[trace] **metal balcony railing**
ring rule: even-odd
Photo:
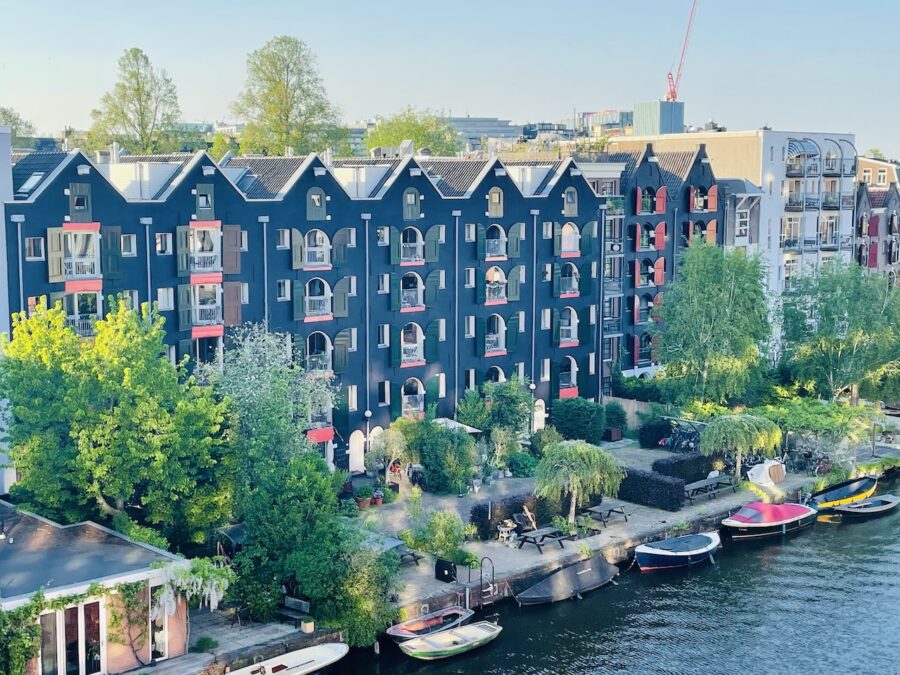
[[[569,388],[577,386],[577,378],[575,374],[569,371],[564,372],[560,373],[559,380],[559,387],[562,389]]]
[[[324,372],[332,370],[330,355],[327,353],[311,353],[307,355],[307,369],[311,371]]]
[[[486,285],[486,300],[489,301],[506,299],[506,284],[503,282],[488,282]]]
[[[94,326],[99,317],[95,315],[84,315],[75,317],[71,316],[67,317],[66,322],[67,326],[73,329],[74,332],[81,337],[89,337],[94,335]]]
[[[191,253],[189,256],[189,268],[191,272],[211,272],[221,270],[221,256],[217,253]]]
[[[803,208],[803,195],[798,192],[791,192],[787,195],[786,202],[786,208],[790,210],[799,210]]]
[[[820,247],[837,247],[838,243],[838,239],[836,234],[826,233],[819,232],[817,242]]]
[[[578,338],[576,326],[564,325],[560,327],[560,342],[565,343],[573,342],[577,342]]]
[[[620,194],[615,196],[607,196],[607,202],[606,200],[607,207],[606,211],[608,216],[620,216],[624,215],[624,198]]]
[[[822,208],[827,209],[839,209],[841,201],[839,192],[828,191],[822,193]]]
[[[841,209],[847,210],[851,210],[855,207],[854,200],[854,196],[851,194],[843,194],[841,197]]]
[[[826,157],[823,161],[823,173],[826,175],[840,175],[842,170],[841,160],[837,158],[832,158]]]
[[[223,318],[222,307],[218,305],[208,305],[193,308],[193,324],[198,326],[202,325],[219,324],[223,322]]]
[[[401,243],[401,261],[410,262],[420,261],[424,260],[424,254],[423,256],[424,246],[420,243]]]
[[[655,209],[654,198],[650,197],[641,197],[641,214],[652,213]]]
[[[623,332],[623,321],[621,316],[617,317],[604,317],[602,323],[602,328],[604,335],[606,335]]]
[[[560,294],[571,294],[578,293],[579,289],[579,280],[575,277],[560,277]]]
[[[407,308],[418,307],[422,305],[422,295],[420,289],[401,289],[401,308]]]
[[[820,196],[816,194],[806,194],[804,197],[804,208],[808,210],[814,210],[819,208],[820,204]]]
[[[322,266],[330,264],[328,247],[307,247],[305,250],[305,265],[316,266]]]
[[[782,233],[780,244],[782,249],[796,249],[800,247],[801,243],[799,238],[799,234],[795,233],[790,233],[788,234]]]
[[[74,279],[95,277],[99,275],[99,263],[95,257],[70,257],[64,259],[64,274],[67,278]]]
[[[315,411],[311,413],[309,421],[309,429],[315,429],[332,426],[332,412],[330,407],[328,408]]]
[[[424,412],[424,394],[415,394],[413,395],[403,395],[402,400],[402,411],[404,415],[417,415]]]
[[[485,240],[485,253],[486,257],[499,257],[506,256],[506,240],[497,238],[499,239],[489,239]]]
[[[498,333],[499,334],[485,334],[485,351],[488,352],[501,351],[505,349],[504,336]]]
[[[604,296],[613,295],[621,295],[623,292],[623,279],[620,277],[604,277],[603,284],[604,282]]]
[[[331,311],[330,301],[328,297],[306,297],[306,314],[310,316],[320,316],[329,314]]]
[[[786,176],[802,176],[804,173],[804,165],[802,161],[795,161],[794,160],[786,162]]]
[[[638,323],[646,323],[650,321],[651,317],[651,309],[640,309],[638,313]]]
[[[404,363],[415,362],[424,360],[423,357],[423,352],[422,345],[417,343],[413,344],[404,343],[401,347],[401,361]]]
[[[855,176],[857,169],[857,167],[855,159],[847,159],[843,161],[843,176]]]

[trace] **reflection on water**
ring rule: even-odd
[[[349,656],[338,672],[342,675],[372,673],[469,674],[564,675],[614,673],[737,673],[749,675],[775,673],[900,673],[900,516],[900,512],[880,519],[844,524],[820,522],[812,529],[781,542],[726,545],[716,565],[688,572],[639,574],[635,569],[621,576],[618,585],[593,592],[584,599],[540,607],[519,608],[510,602],[498,607],[504,632],[493,644],[466,656],[430,663],[414,661],[383,640],[380,658],[367,651]]]

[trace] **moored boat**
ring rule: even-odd
[[[893,511],[900,503],[900,497],[892,495],[886,494],[881,495],[862,501],[835,507],[834,512],[841,515],[842,519],[860,519],[871,518],[885,515]]]
[[[391,626],[385,633],[398,641],[407,640],[462,625],[469,621],[474,614],[472,610],[459,606],[452,606]]]
[[[325,643],[294,651],[231,672],[231,675],[269,675],[275,673],[281,673],[285,675],[307,675],[318,672],[342,659],[349,651],[348,645],[341,643]]]
[[[590,558],[556,570],[540,581],[516,596],[516,600],[520,606],[550,603],[569,599],[612,582],[619,572],[618,568],[601,558]]]
[[[436,660],[446,658],[467,652],[482,646],[494,640],[502,631],[502,627],[490,621],[481,621],[475,623],[444,630],[408,640],[399,644],[400,649],[410,657],[425,660]]]
[[[877,486],[877,478],[870,476],[865,476],[848,480],[828,486],[811,494],[808,501],[810,505],[821,511],[863,500],[871,497]]]
[[[779,505],[760,502],[754,502],[746,505],[732,516],[722,521],[722,530],[733,540],[748,540],[788,534],[811,526],[815,523],[818,513],[816,509],[802,504],[788,503]]]
[[[705,533],[681,536],[640,545],[635,550],[635,557],[641,572],[688,567],[709,562],[714,560],[714,555],[721,547],[721,541],[718,532]]]

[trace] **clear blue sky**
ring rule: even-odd
[[[15,107],[44,133],[55,133],[65,125],[88,127],[91,109],[115,81],[117,56],[127,47],[138,46],[175,79],[185,120],[233,119],[228,106],[244,83],[244,55],[278,33],[299,36],[314,49],[327,90],[348,122],[392,112],[406,104],[464,114],[507,117],[517,121],[570,118],[573,109],[630,108],[634,101],[663,97],[666,73],[676,62],[691,0],[590,1],[406,0],[217,0],[156,0],[149,2],[98,0],[13,0],[0,10],[0,105]],[[900,158],[900,88],[896,83],[896,32],[900,22],[900,3],[821,0],[760,0],[752,3],[727,0],[701,0],[680,91],[690,124],[713,118],[732,129],[757,128],[764,124],[787,130],[856,132],[860,151],[873,146]]]

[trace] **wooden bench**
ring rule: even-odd
[[[554,527],[546,527],[522,533],[519,538],[520,542],[517,548],[521,549],[525,543],[529,543],[535,545],[540,553],[542,553],[542,547],[553,542],[559,543],[560,548],[564,548],[563,540],[566,538],[559,529]]]
[[[621,516],[628,523],[628,515],[625,509],[625,505],[620,503],[605,503],[586,509],[586,513],[593,519],[598,521],[608,528],[610,520]]]
[[[405,546],[397,548],[400,559],[400,565],[411,564],[418,566],[420,560],[424,559],[424,556],[416,551],[410,549]]]
[[[736,494],[737,488],[737,483],[732,476],[726,476],[708,478],[685,485],[684,490],[685,498],[693,505],[694,499],[703,496],[707,496],[710,500],[721,491],[732,489]]]
[[[299,623],[308,616],[310,607],[309,602],[304,600],[285,595],[281,604],[276,608],[275,613],[279,619],[286,619],[293,622],[295,628],[298,627]]]

